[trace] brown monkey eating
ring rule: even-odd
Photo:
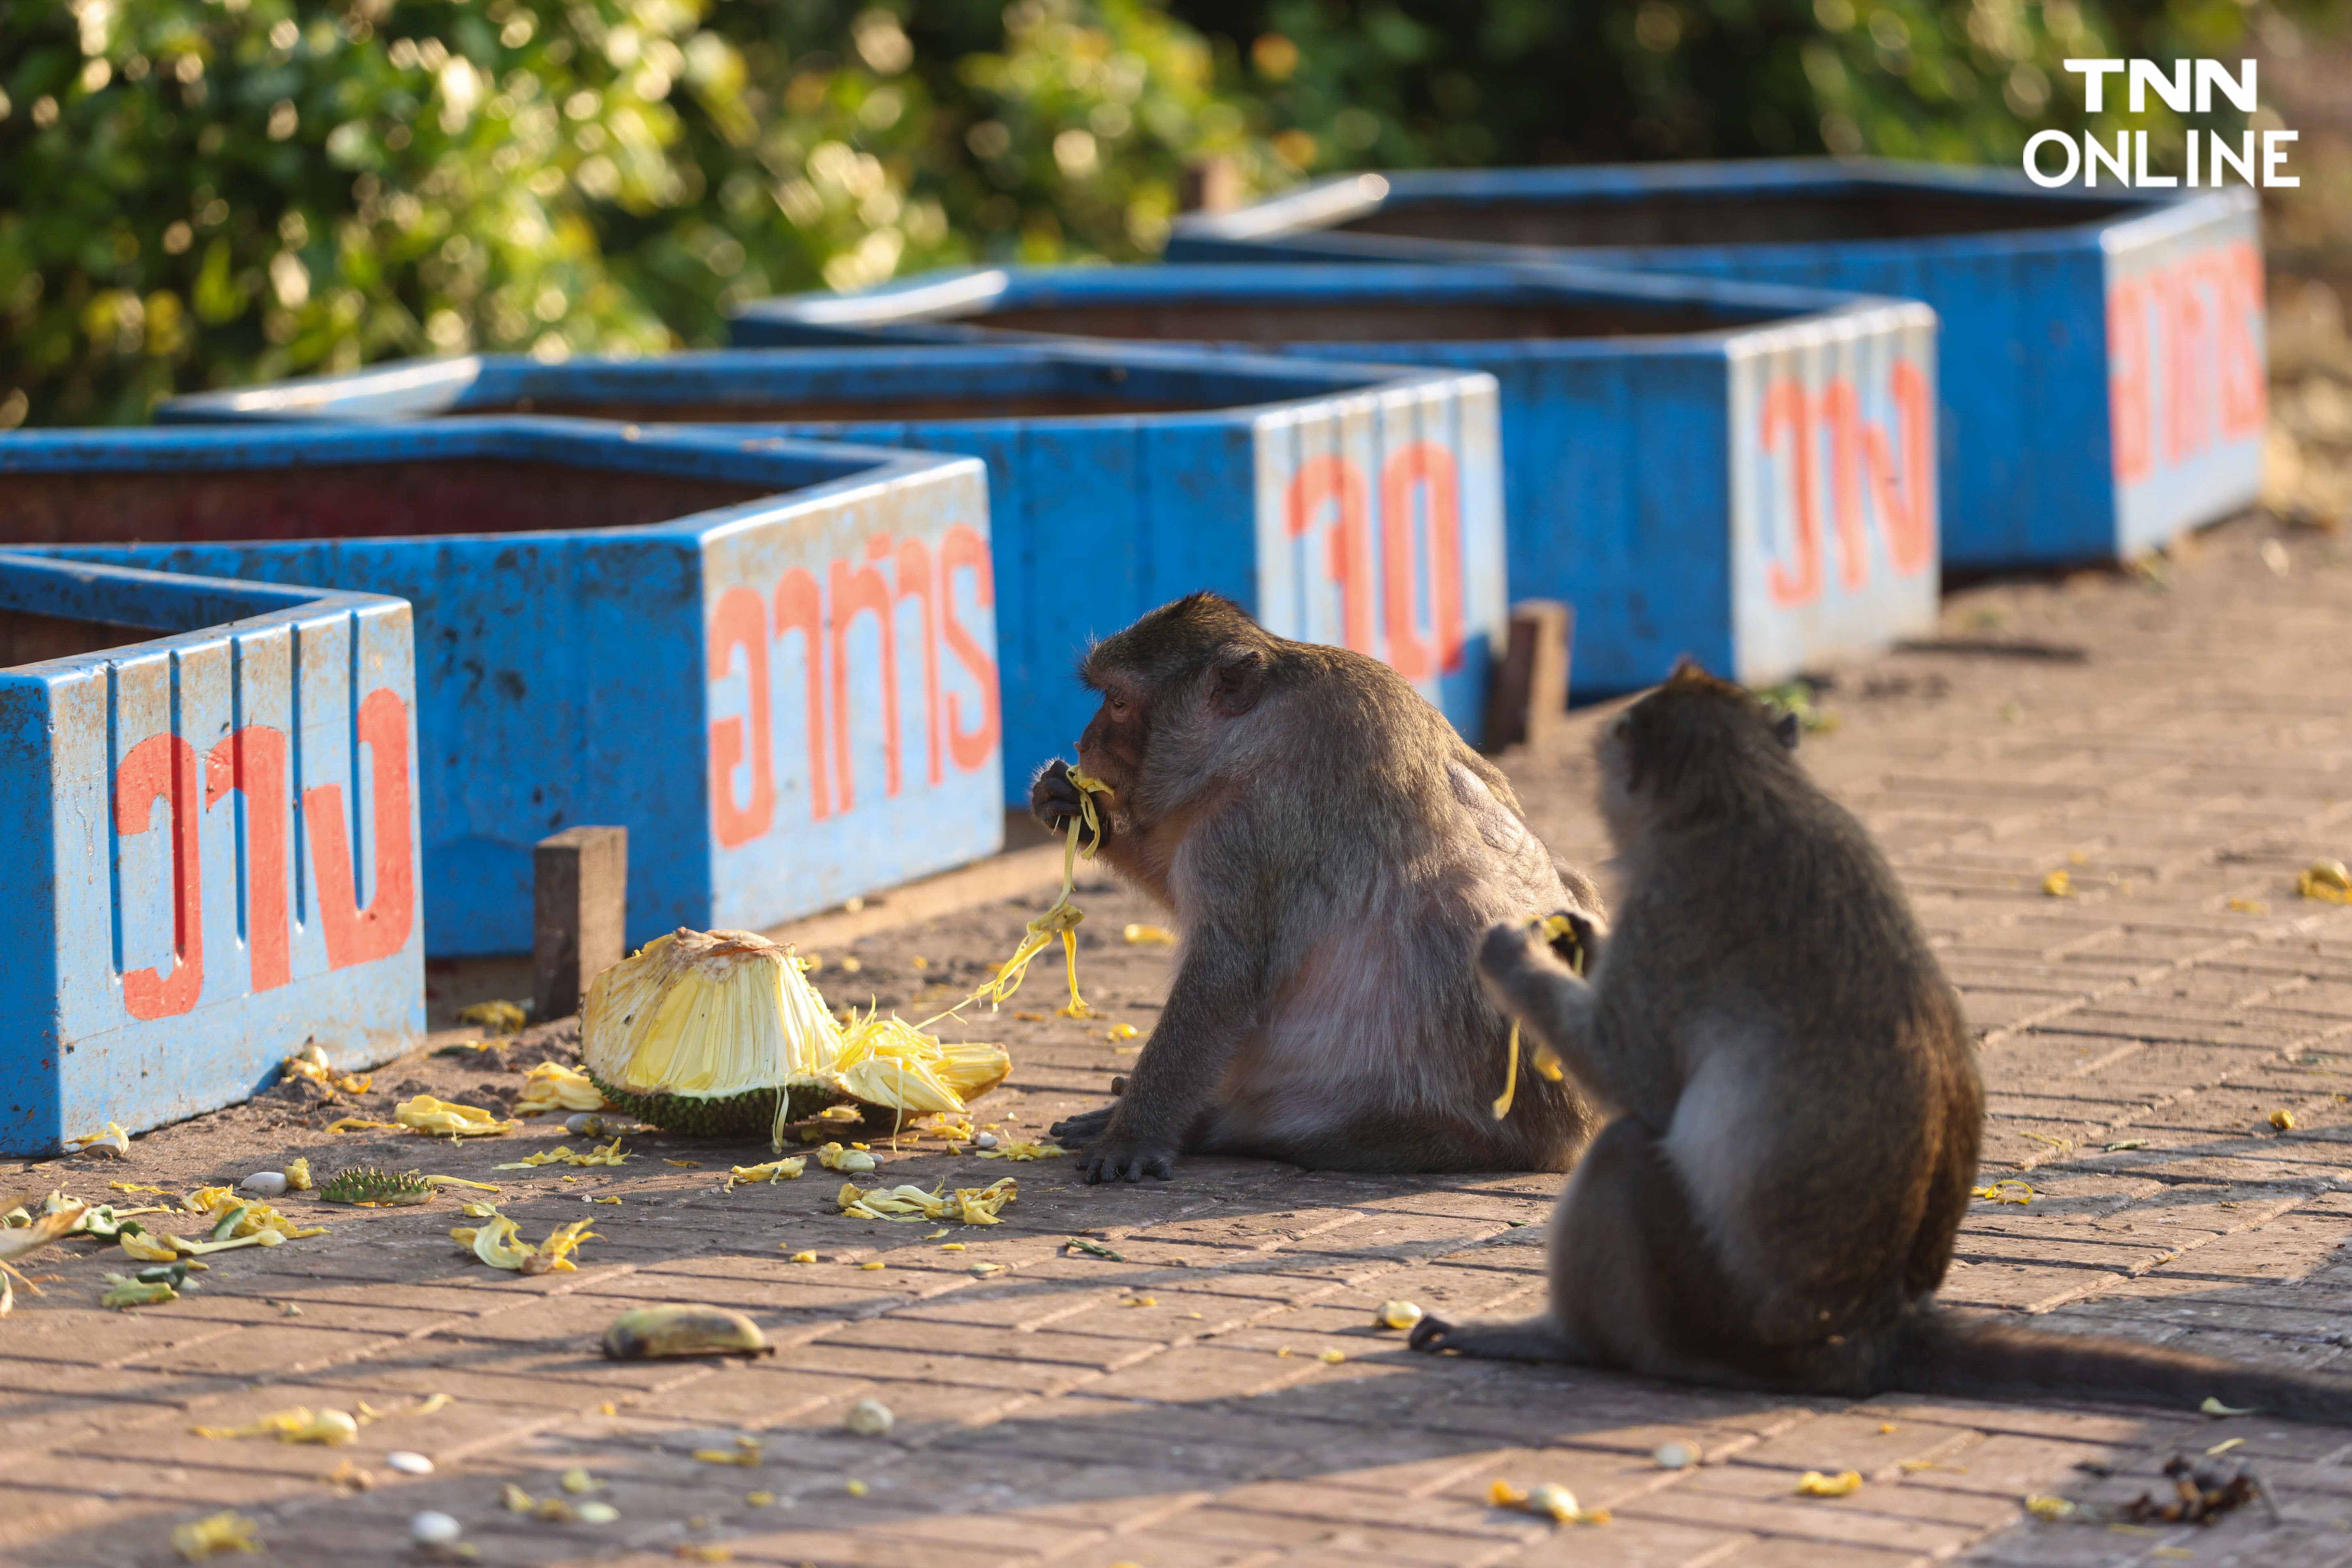
[[[1612,932],[1588,932],[1581,979],[1516,922],[1488,931],[1478,962],[1492,991],[1612,1114],[1562,1193],[1549,1236],[1549,1310],[1517,1324],[1417,1324],[1414,1349],[1612,1367],[1677,1379],[1790,1392],[2102,1397],[2195,1406],[2208,1397],[2279,1415],[2352,1419],[2352,1382],[2262,1371],[2124,1342],[2032,1331],[1936,1305],[1976,1173],[1984,1097],[1964,1015],[1888,867],[1858,822],[1811,781],[1790,754],[1795,732],[1745,692],[1687,667],[1617,718],[1600,739],[1601,801],[1627,881]]]
[[[1360,653],[1273,637],[1229,600],[1199,593],[1154,611],[1090,649],[1079,673],[1104,700],[1078,742],[1080,767],[1111,788],[1099,858],[1171,911],[1182,936],[1179,964],[1163,1012],[1115,1105],[1055,1125],[1056,1141],[1082,1145],[1086,1180],[1166,1178],[1184,1152],[1244,1153],[1321,1168],[1375,1172],[1568,1168],[1590,1129],[1588,1110],[1572,1084],[1523,1073],[1509,1115],[1497,1121],[1489,1108],[1504,1084],[1508,1019],[1481,993],[1471,957],[1488,924],[1569,905],[1591,923],[1602,915],[1592,884],[1559,865],[1530,831],[1509,784],[1393,670]],[[1033,811],[1058,834],[1078,812],[1078,791],[1056,761],[1033,784]]]

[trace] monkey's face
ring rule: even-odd
[[[1081,768],[1118,790],[1140,772],[1150,729],[1150,715],[1142,686],[1120,670],[1100,675],[1096,682],[1103,701],[1077,742]]]

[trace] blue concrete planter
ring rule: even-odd
[[[0,1155],[44,1155],[113,1120],[134,1132],[236,1101],[263,1086],[284,1058],[313,1040],[345,1068],[394,1057],[425,1026],[414,718],[417,704],[410,606],[394,598],[189,577],[0,552],[0,791],[9,831],[0,835]]]
[[[1827,657],[1871,650],[1933,626],[1937,596],[1933,314],[1923,306],[1793,289],[1544,268],[1233,266],[986,270],[934,276],[851,296],[806,296],[753,303],[736,319],[735,334],[747,342],[1034,341],[1041,334],[1192,340],[1309,357],[1441,366],[1490,373],[1502,388],[1502,446],[1510,595],[1565,598],[1576,606],[1575,681],[1583,691],[1623,690],[1656,680],[1686,651],[1752,682],[1780,679]],[[1307,500],[1351,493],[1318,469],[1304,468]]]
[[[2252,503],[2258,494],[2265,405],[2263,282],[2255,201],[2250,191],[2042,190],[2017,173],[1888,163],[1796,161],[1361,174],[1314,184],[1242,211],[1181,219],[1167,253],[1171,261],[1559,261],[1828,287],[1922,300],[1938,312],[1948,350],[1941,380],[1945,563],[1975,567],[2128,556]]]
[[[1090,640],[1186,592],[1212,587],[1251,607],[1280,634],[1353,647],[1398,665],[1475,742],[1481,728],[1490,648],[1506,619],[1495,386],[1478,374],[1345,366],[1134,345],[992,346],[895,350],[741,351],[546,365],[521,356],[470,357],[392,365],[357,374],[179,399],[163,409],[166,419],[412,418],[529,409],[652,421],[701,421],[978,456],[989,463],[1008,797],[1025,798],[1030,773],[1047,757],[1069,752],[1096,703],[1071,673]]]
[[[977,462],[841,446],[544,417],[384,427],[339,426],[28,433],[0,437],[0,543],[171,571],[395,594],[414,604],[425,934],[435,953],[528,951],[532,844],[565,825],[607,823],[630,828],[628,939],[638,942],[677,926],[761,927],[993,852],[1003,842],[1003,788],[984,477]]]

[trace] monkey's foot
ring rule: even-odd
[[[1471,1358],[1574,1363],[1581,1359],[1548,1315],[1513,1322],[1455,1324],[1426,1316],[1414,1328],[1408,1342],[1412,1350],[1429,1352],[1450,1352]]]
[[[1053,1124],[1048,1131],[1054,1142],[1066,1147],[1077,1148],[1090,1144],[1101,1135],[1117,1108],[1113,1106],[1076,1115]]]
[[[1148,1175],[1159,1180],[1171,1180],[1178,1146],[1172,1142],[1134,1132],[1115,1125],[1118,1106],[1067,1119],[1050,1129],[1056,1142],[1083,1145],[1077,1170],[1088,1185],[1108,1181],[1139,1182]]]
[[[1443,1340],[1454,1331],[1454,1325],[1431,1315],[1425,1315],[1412,1329],[1408,1342],[1410,1350],[1436,1352],[1446,1348]]]

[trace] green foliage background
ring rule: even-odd
[[[2079,92],[2058,61],[2079,55],[2234,56],[2252,31],[2297,18],[2223,0],[1648,0],[1596,6],[1540,0],[0,0],[0,425],[141,421],[169,393],[467,349],[640,353],[721,341],[729,306],[772,291],[860,286],[935,265],[982,259],[1141,258],[1161,244],[1188,166],[1220,159],[1250,192],[1345,167],[1839,152],[2011,163],[2033,129],[2080,124]]]

